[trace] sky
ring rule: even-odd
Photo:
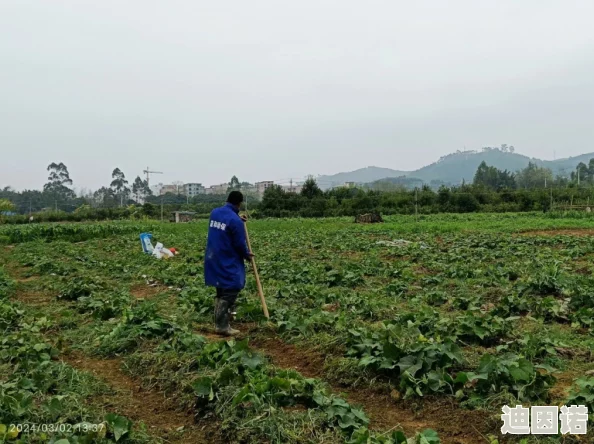
[[[118,166],[131,181],[147,167],[166,173],[152,178],[153,182],[198,182],[208,185],[227,182],[233,174],[243,181],[302,179],[305,175],[332,174],[373,165],[401,170],[415,170],[452,151],[510,144],[521,154],[546,159],[566,157],[594,151],[594,29],[591,25],[594,1],[559,0],[302,0],[290,2],[275,0],[156,0],[51,0],[0,0],[0,187],[39,188],[47,181],[47,164],[64,161],[77,188],[93,189],[110,183],[112,170]]]

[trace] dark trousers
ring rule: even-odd
[[[240,290],[232,290],[228,289],[216,288],[216,297],[221,299],[229,303],[231,305],[229,306],[234,306],[238,297]]]

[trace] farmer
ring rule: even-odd
[[[238,215],[243,196],[240,191],[232,191],[228,196],[226,204],[212,211],[210,219],[207,244],[205,256],[205,282],[207,286],[212,286],[216,288],[215,310],[215,323],[216,333],[225,336],[238,335],[239,331],[230,327],[229,323],[231,315],[235,309],[235,305],[238,295],[245,285],[245,269],[244,260],[250,260],[252,256],[247,246],[244,224],[245,220]]]

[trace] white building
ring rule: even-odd
[[[198,183],[186,183],[188,184],[184,184],[184,194],[189,197],[193,197],[198,195],[201,194],[205,194],[205,188],[202,184]]]
[[[178,186],[176,185],[162,185],[161,189],[160,190],[160,195],[164,195],[168,193],[178,194]]]
[[[260,182],[256,182],[255,185],[256,191],[258,195],[263,196],[263,195],[266,190],[274,185],[274,181],[264,181]]]
[[[216,185],[209,186],[211,187],[205,189],[205,194],[222,195],[226,194],[227,190],[229,186],[227,182],[222,184]]]

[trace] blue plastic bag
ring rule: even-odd
[[[148,254],[152,254],[154,249],[153,244],[152,246],[151,240],[153,236],[149,233],[141,233],[140,235],[140,239],[143,250],[144,253]]]

